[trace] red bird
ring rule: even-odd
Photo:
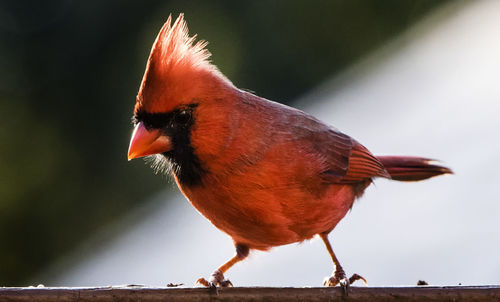
[[[267,250],[273,247],[303,241],[318,235],[322,238],[335,266],[334,274],[323,283],[331,287],[340,283],[344,288],[354,281],[363,278],[355,274],[348,279],[333,251],[327,236],[376,177],[405,181],[416,181],[451,172],[448,168],[431,164],[429,158],[398,156],[374,156],[360,143],[302,111],[262,98],[236,87],[209,61],[210,54],[206,49],[204,40],[194,43],[195,37],[190,37],[182,13],[172,25],[170,16],[160,31],[153,45],[134,108],[134,128],[128,152],[128,160],[149,155],[156,169],[170,169],[179,188],[192,205],[218,228],[233,238],[237,254],[217,269],[208,281],[200,277],[198,282],[207,286],[226,286],[232,284],[223,277],[227,270],[238,262],[246,258],[250,250]]]

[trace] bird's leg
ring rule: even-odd
[[[320,235],[328,251],[335,266],[335,270],[331,277],[327,278],[323,283],[324,286],[336,286],[338,283],[341,286],[346,294],[348,289],[350,285],[357,280],[363,280],[366,285],[366,280],[361,276],[357,274],[353,274],[348,280],[345,273],[333,251],[332,247],[329,241],[327,232]]]
[[[217,286],[222,287],[226,287],[233,286],[230,280],[224,278],[224,273],[232,267],[232,266],[241,261],[247,257],[249,253],[249,249],[246,245],[236,244],[236,255],[229,260],[221,266],[215,271],[213,273],[208,281],[204,278],[199,278],[196,282],[196,284],[200,284],[207,287],[211,287],[216,288]]]

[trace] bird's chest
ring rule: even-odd
[[[254,189],[245,184],[238,185],[232,182],[226,180],[224,184],[211,182],[206,182],[200,186],[186,186],[179,183],[179,188],[195,208],[218,228],[231,236],[236,242],[247,241],[267,241],[266,237],[272,237],[274,232],[279,232],[279,229],[285,224],[280,219],[282,209],[279,205],[279,202],[271,194],[264,192],[259,193]],[[265,199],[267,202],[260,202]]]
[[[196,209],[214,224],[218,228],[231,236],[236,243],[245,244],[251,248],[262,249],[306,240],[319,233],[331,230],[344,215],[352,204],[353,198],[352,191],[349,187],[331,186],[321,196],[300,186],[294,185],[260,183],[254,182],[248,175],[239,179],[235,177],[220,182],[214,179],[205,181],[202,186],[188,186],[178,183],[181,190]]]

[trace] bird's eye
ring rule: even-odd
[[[176,114],[174,118],[176,124],[184,125],[188,123],[190,121],[191,117],[191,112],[187,110],[183,110]]]

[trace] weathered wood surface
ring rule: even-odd
[[[0,288],[0,301],[91,301],[95,302],[108,301],[141,301],[145,302],[162,301],[289,301],[293,300],[300,301],[435,301],[500,301],[500,286],[451,286],[441,287],[429,286],[407,287],[351,287],[349,293],[346,297],[340,288],[288,288],[252,287],[237,287],[220,289],[218,293],[206,288],[162,288],[130,287],[67,288],[53,287]]]

